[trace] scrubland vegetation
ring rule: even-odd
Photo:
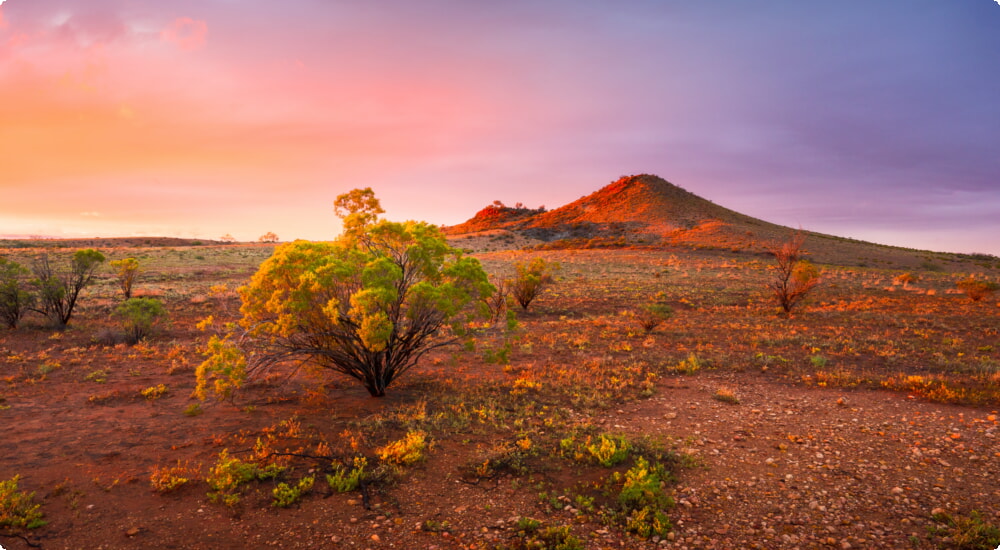
[[[67,273],[94,277],[80,288],[71,323],[30,311],[0,334],[0,419],[6,427],[8,450],[0,460],[0,534],[5,548],[64,546],[238,548],[276,544],[287,547],[554,548],[837,547],[996,548],[1000,503],[994,478],[1000,464],[996,409],[1000,408],[1000,310],[993,294],[998,272],[966,261],[962,270],[907,270],[822,264],[781,269],[772,255],[689,249],[498,251],[473,255],[483,274],[464,266],[482,292],[459,299],[482,316],[447,315],[435,329],[446,330],[450,346],[429,348],[405,375],[373,392],[342,369],[314,369],[299,356],[272,358],[270,369],[236,383],[226,378],[245,356],[210,340],[212,329],[244,338],[269,321],[268,339],[294,336],[288,316],[333,303],[312,293],[320,283],[302,276],[290,253],[319,266],[336,245],[260,244],[227,246],[99,248],[111,265]],[[387,291],[361,298],[341,296],[340,329],[362,315],[354,345],[361,356],[390,349],[381,306],[395,298]],[[1,251],[5,308],[37,291],[30,270],[36,250],[20,248]],[[196,399],[196,369],[214,356],[217,377],[207,384],[225,399]],[[817,281],[785,308],[775,282]],[[257,292],[280,271],[311,285]],[[514,308],[487,290],[487,275],[520,303]],[[363,277],[400,289],[389,268]],[[71,265],[75,251],[49,252],[52,265]],[[327,269],[340,277],[357,257],[347,255]],[[409,232],[427,228],[386,225],[392,239]],[[429,303],[455,289],[424,287]],[[532,296],[521,303],[517,281],[528,281]],[[286,312],[274,300],[298,296]],[[316,329],[324,337],[337,330],[336,323]]]

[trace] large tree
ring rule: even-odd
[[[208,359],[198,368],[198,394],[204,398],[212,381],[216,395],[224,395],[245,381],[282,365],[312,366],[341,373],[359,380],[372,396],[384,396],[387,387],[429,351],[452,342],[466,319],[466,307],[494,291],[477,259],[465,257],[449,246],[438,228],[423,222],[390,222],[377,219],[382,210],[371,189],[357,190],[337,198],[337,212],[344,220],[344,234],[334,242],[295,241],[278,246],[247,285],[240,289],[242,319],[224,336],[211,339]]]
[[[61,269],[53,263],[48,254],[44,254],[33,261],[31,269],[35,277],[34,283],[38,289],[39,312],[47,316],[57,328],[64,329],[69,323],[82,290],[91,283],[97,270],[106,259],[102,253],[93,249],[85,249],[74,252],[67,269]]]

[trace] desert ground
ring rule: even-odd
[[[45,524],[34,528],[0,527],[0,546],[14,549],[249,548],[678,548],[995,548],[1000,524],[1000,307],[996,295],[974,303],[954,285],[971,274],[997,281],[1000,265],[981,258],[932,257],[898,264],[893,253],[856,263],[819,263],[822,282],[802,308],[781,315],[767,287],[774,263],[767,254],[677,247],[526,251],[501,232],[452,242],[475,255],[491,275],[510,277],[515,263],[538,257],[561,264],[555,281],[511,324],[482,325],[472,341],[435,351],[378,399],[349,378],[305,372],[256,381],[226,401],[199,401],[191,395],[208,333],[195,325],[211,314],[219,323],[239,318],[237,293],[274,246],[89,241],[110,259],[137,257],[143,268],[135,295],[159,298],[169,311],[169,323],[134,347],[121,342],[111,313],[122,297],[108,269],[85,292],[66,331],[49,329],[40,316],[28,316],[17,330],[0,330],[0,414],[5,452],[0,453],[0,481],[18,477],[18,490],[33,496]],[[666,519],[657,523],[626,507],[629,483],[648,482],[642,493]],[[674,314],[647,332],[638,321],[643,304],[668,304]],[[259,474],[239,485],[220,482],[226,465],[247,465]],[[411,461],[390,448],[418,434],[423,440]],[[38,248],[0,249],[1,256],[26,261]],[[345,480],[353,471],[363,471],[354,487]]]

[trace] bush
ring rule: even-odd
[[[272,491],[273,499],[273,505],[277,507],[286,508],[291,506],[300,501],[311,489],[315,480],[313,476],[308,476],[301,479],[296,485],[292,486],[282,482],[277,485]]]
[[[21,318],[32,306],[34,302],[34,296],[28,292],[25,282],[26,278],[30,273],[28,269],[15,262],[0,258],[0,321],[11,329],[16,329]]]
[[[18,482],[21,476],[15,476],[11,479],[0,481],[0,527],[7,527],[32,529],[40,527],[48,523],[41,519],[45,516],[40,510],[40,504],[33,504],[34,493],[29,493],[18,490]]]
[[[526,311],[530,304],[544,289],[555,281],[554,272],[560,269],[560,264],[553,262],[549,262],[540,257],[534,259],[529,263],[519,262],[515,263],[516,277],[507,283],[511,294],[521,307]]]
[[[167,313],[161,302],[154,298],[130,298],[117,307],[113,315],[121,324],[126,336],[126,341],[131,344],[135,344],[149,337],[157,326],[166,318]]]
[[[794,307],[801,303],[820,281],[818,270],[809,262],[803,259],[802,245],[804,244],[805,236],[800,230],[779,247],[771,250],[777,261],[777,274],[774,280],[769,285],[782,310],[786,313],[790,313]]]
[[[129,257],[123,259],[111,261],[109,265],[115,270],[118,284],[122,291],[125,300],[129,300],[132,296],[132,292],[134,284],[138,276],[141,272],[139,262],[137,259]]]
[[[402,465],[411,465],[424,459],[424,452],[427,448],[426,434],[421,431],[409,431],[404,438],[390,443],[376,450],[380,459],[389,464]]]
[[[105,257],[98,251],[91,248],[76,251],[71,259],[68,271],[61,273],[52,263],[49,256],[45,254],[35,259],[31,268],[35,278],[34,284],[38,289],[38,296],[41,308],[36,310],[48,317],[59,330],[63,329],[68,325],[81,292],[86,287],[90,285],[99,266],[105,261]]]
[[[956,287],[967,295],[972,301],[977,302],[990,297],[998,290],[1000,290],[1000,286],[995,282],[975,279],[971,276],[966,279],[957,282]]]
[[[495,291],[477,260],[464,257],[449,245],[437,227],[421,222],[396,223],[376,220],[381,209],[369,188],[337,197],[337,210],[344,216],[344,235],[334,242],[297,241],[278,246],[248,284],[240,289],[243,318],[223,337],[210,342],[209,357],[198,370],[198,395],[204,396],[210,379],[225,392],[240,386],[246,379],[262,375],[286,361],[342,373],[360,381],[372,396],[383,396],[388,386],[417,363],[428,351],[453,342],[471,316],[462,315],[466,306]]]
[[[638,322],[645,332],[649,333],[664,321],[672,316],[673,310],[668,305],[660,303],[651,303],[643,306],[636,315]]]

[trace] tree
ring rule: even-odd
[[[124,298],[127,302],[132,296],[132,290],[135,282],[141,272],[139,261],[134,258],[131,257],[112,261],[109,264],[116,272],[117,281],[123,293]]]
[[[68,272],[60,273],[53,265],[47,253],[35,259],[31,269],[35,278],[34,284],[38,289],[38,296],[41,308],[34,310],[48,317],[59,330],[63,329],[68,325],[81,291],[92,282],[95,272],[105,260],[103,253],[93,249],[83,249],[75,252],[71,260]]]
[[[803,254],[802,248],[805,238],[803,231],[797,231],[786,241],[771,251],[777,260],[776,275],[769,285],[783,311],[789,313],[819,284],[820,278],[817,269],[808,261],[802,258]]]
[[[220,237],[220,241],[224,243],[225,244],[232,244],[236,242],[236,240],[232,235],[228,233]]]
[[[523,310],[527,310],[528,306],[544,289],[555,281],[554,272],[561,268],[557,262],[548,262],[543,258],[539,257],[534,259],[529,263],[519,262],[515,263],[516,277],[508,282],[509,289],[514,298],[521,306]]]
[[[20,320],[34,303],[34,296],[27,291],[25,281],[31,271],[16,262],[0,258],[0,322],[4,323],[9,329],[16,329]]]
[[[259,237],[259,242],[264,243],[278,243],[279,239],[278,235],[273,232],[268,232]]]
[[[466,306],[495,291],[478,261],[448,246],[438,227],[422,222],[397,223],[377,220],[382,209],[370,189],[356,190],[337,198],[337,212],[344,220],[345,233],[335,242],[296,241],[278,246],[240,293],[242,319],[226,335],[210,340],[208,359],[197,369],[197,394],[204,399],[211,380],[216,395],[223,397],[246,381],[288,362],[345,374],[360,381],[372,396],[384,396],[387,387],[429,351],[452,342],[461,333]]]
[[[371,226],[378,220],[378,216],[384,211],[370,186],[363,189],[354,189],[347,193],[338,196],[335,200],[334,206],[335,214],[342,219],[345,236],[349,236],[353,233]]]
[[[167,313],[161,302],[154,298],[139,297],[141,298],[131,298],[120,304],[115,310],[113,315],[121,324],[125,332],[126,341],[130,344],[136,344],[150,336],[158,325],[166,318]]]

